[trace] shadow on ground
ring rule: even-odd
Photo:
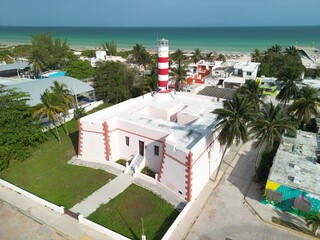
[[[78,153],[78,140],[79,132],[77,131],[75,131],[71,133],[70,132],[69,137],[72,142],[74,150],[76,153],[77,155]]]
[[[237,157],[239,158],[235,165],[232,162],[227,171],[228,175],[227,180],[236,187],[237,187],[243,196],[254,200],[261,201],[261,195],[263,192],[263,187],[253,181],[255,176],[255,163],[258,152],[258,149],[253,147],[253,142],[250,147],[248,147],[244,150],[240,150]],[[252,185],[253,184],[257,191],[251,192],[248,191],[252,181]]]

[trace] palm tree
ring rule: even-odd
[[[171,56],[174,61],[178,63],[178,69],[182,68],[181,67],[181,65],[184,61],[186,57],[185,56],[183,50],[179,49],[177,49]]]
[[[195,65],[198,61],[202,60],[201,59],[201,50],[198,48],[196,48],[193,53],[192,58],[192,59]]]
[[[41,103],[35,106],[35,109],[32,116],[33,118],[38,117],[40,121],[43,118],[47,118],[48,121],[53,124],[54,128],[55,126],[56,133],[59,143],[61,143],[60,135],[59,134],[57,128],[56,122],[57,122],[59,118],[59,114],[65,112],[67,108],[63,105],[62,105],[60,101],[58,101],[57,96],[49,91],[47,88],[41,96],[40,94]]]
[[[269,53],[271,52],[276,53],[281,53],[282,47],[280,45],[276,44],[274,45],[266,51]]]
[[[312,226],[312,232],[313,232],[315,236],[318,229],[320,226],[320,213],[318,212],[316,212],[312,211],[314,212],[310,212],[306,218],[308,228],[311,224]]]
[[[257,140],[255,143],[255,147],[260,147],[259,151],[260,153],[263,143],[266,143],[266,149],[271,150],[274,146],[276,142],[282,143],[283,141],[282,135],[284,130],[293,135],[295,134],[296,130],[295,124],[289,116],[285,116],[283,109],[278,105],[275,107],[272,102],[265,104],[261,110],[261,113],[257,119],[249,124],[250,129],[249,133]],[[257,171],[257,165],[256,168]]]
[[[181,68],[175,68],[171,69],[170,73],[175,79],[175,90],[179,90],[183,90],[183,83],[186,78],[186,73],[185,69]],[[180,89],[180,85],[182,82],[182,88]]]
[[[255,81],[251,80],[253,81],[247,81],[243,86],[238,89],[237,94],[239,94],[246,95],[249,101],[252,102],[253,106],[255,111],[258,112],[260,108],[260,106],[263,102],[262,99],[266,96],[262,95],[262,90],[259,86],[259,83]]]
[[[34,71],[36,75],[40,74],[47,66],[46,61],[43,57],[43,55],[40,51],[39,49],[34,49],[34,50],[30,52],[28,59],[28,60],[31,65],[32,70]]]
[[[301,80],[302,82],[301,75],[303,70],[303,66],[300,61],[296,61],[296,58],[290,55],[286,55],[285,57],[285,61],[278,74],[277,77],[276,83],[280,85],[281,89],[277,96],[276,95],[276,99],[282,101],[280,102],[284,102],[284,108],[286,107],[286,103],[291,99],[297,99],[299,91],[299,89],[297,85]]]
[[[318,108],[320,105],[320,99],[318,95],[318,90],[315,88],[309,86],[305,86],[300,90],[299,95],[300,97],[292,103],[293,104],[289,107],[288,112],[294,116],[296,116],[301,123],[301,127],[310,122],[312,114],[316,116],[317,116],[318,112]]]
[[[133,56],[135,60],[139,66],[142,65],[146,68],[146,65],[151,62],[150,54],[147,51],[144,46],[140,44],[136,44],[133,48]]]
[[[300,57],[299,50],[294,46],[290,46],[286,48],[284,52],[286,54],[296,57]]]
[[[226,58],[225,55],[221,54],[219,54],[217,58],[218,61],[226,62]]]
[[[246,96],[239,95],[235,95],[235,97],[231,100],[226,100],[223,104],[223,108],[216,109],[211,113],[217,114],[219,122],[216,126],[215,132],[216,131],[220,130],[218,137],[219,142],[223,145],[230,147],[233,143],[235,139],[237,145],[240,141],[245,142],[248,140],[249,136],[247,127],[247,123],[254,119],[258,115],[253,112],[253,108],[251,103]]]
[[[67,135],[69,135],[66,123],[66,115],[68,114],[68,110],[73,107],[75,102],[75,98],[72,94],[70,90],[68,89],[66,84],[57,82],[58,81],[54,81],[53,83],[54,85],[50,87],[50,88],[52,92],[57,98],[65,108],[65,112],[62,112],[64,121],[64,125],[66,130]]]
[[[255,49],[254,52],[251,53],[251,61],[254,62],[262,62],[263,54],[260,50],[261,49]]]

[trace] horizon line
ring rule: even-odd
[[[252,27],[253,28],[260,27],[264,27],[268,28],[271,27],[275,28],[280,27],[278,28],[285,27],[320,27],[320,25],[258,25],[244,26],[240,25],[228,26],[70,26],[63,26],[59,25],[55,26],[47,25],[33,25],[35,26],[27,25],[0,25],[0,27],[35,27],[60,28],[110,28],[248,28]]]

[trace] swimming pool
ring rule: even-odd
[[[66,72],[65,71],[61,71],[59,72],[55,72],[51,74],[48,75],[48,78],[61,76],[65,76],[66,74]]]

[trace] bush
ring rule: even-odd
[[[151,170],[146,166],[142,169],[141,173],[142,173],[149,176],[153,178],[155,178],[155,174],[157,174]]]

